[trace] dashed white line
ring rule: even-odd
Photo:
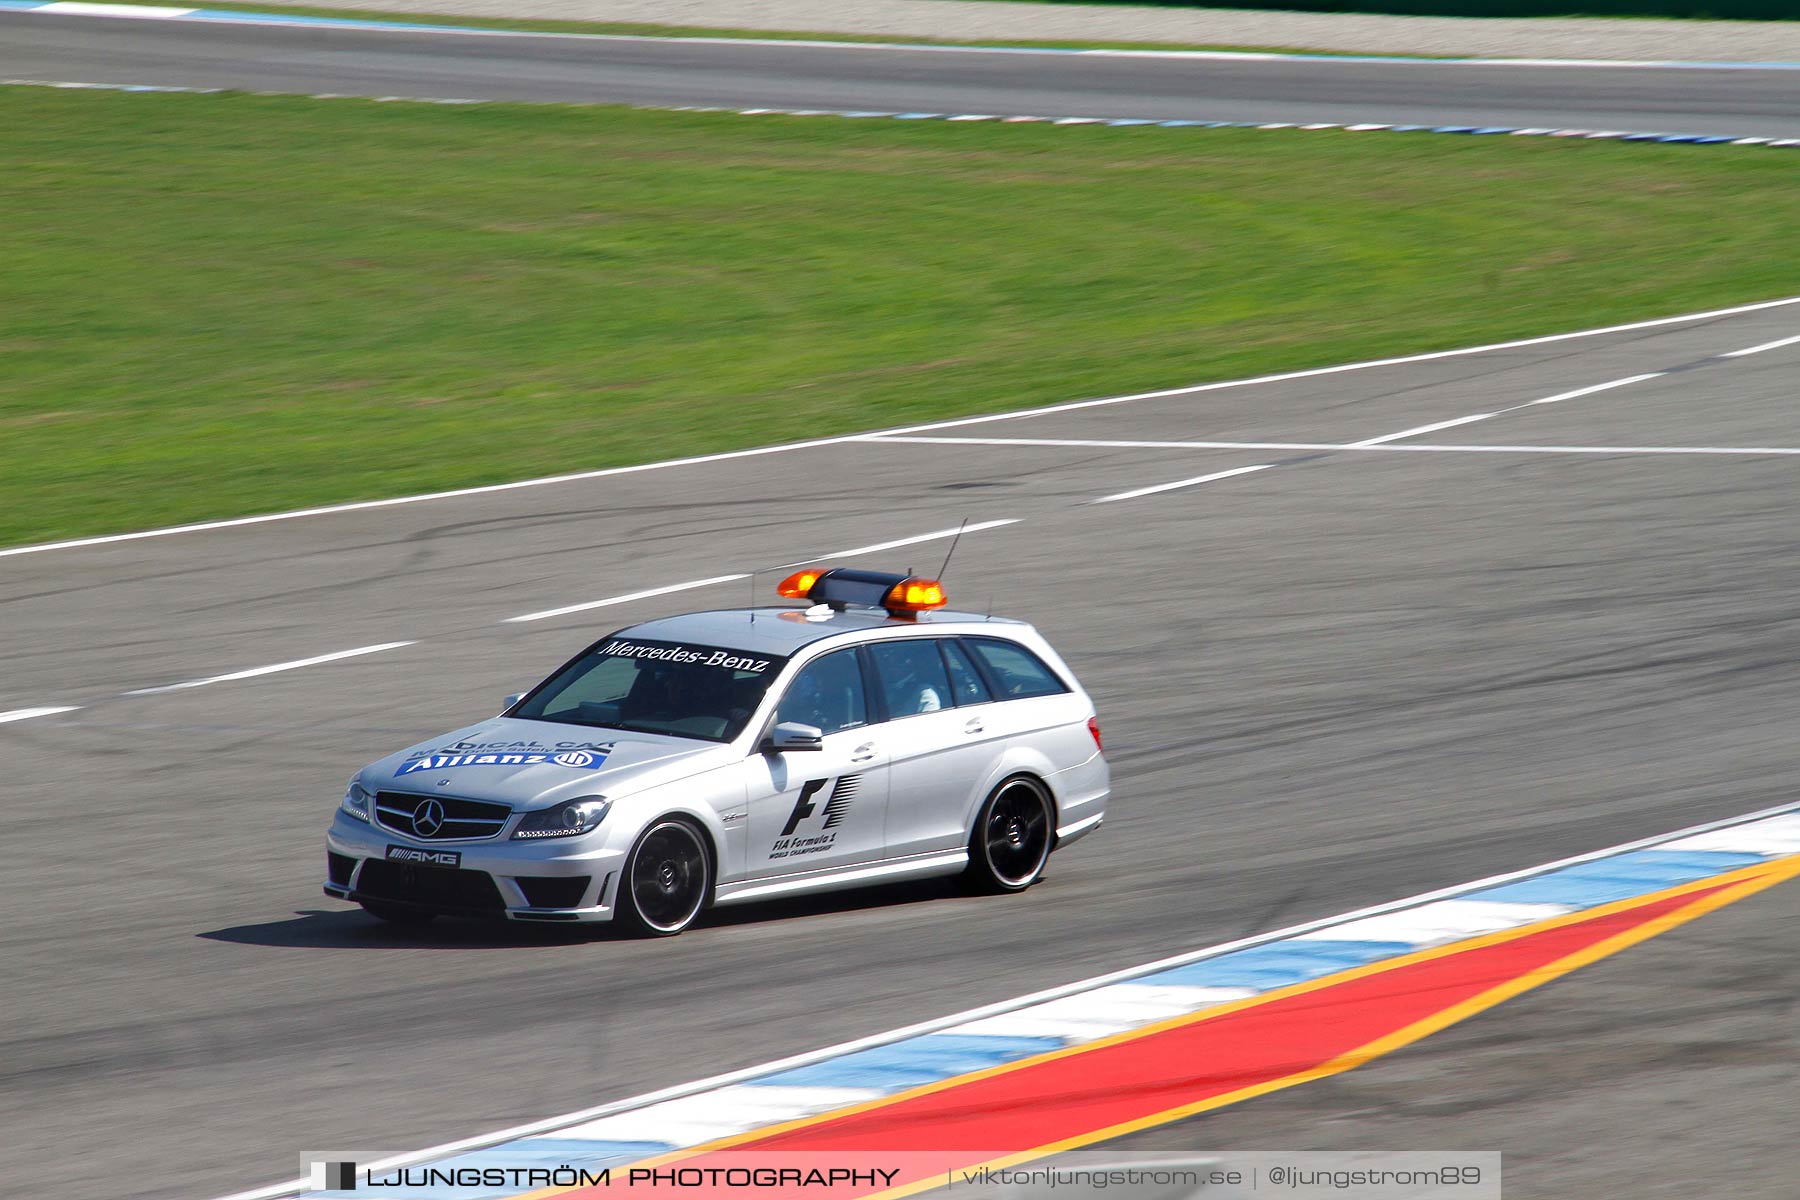
[[[409,641],[402,641],[367,646],[303,659],[280,663],[174,684],[134,690],[123,694],[129,696],[152,695],[207,686],[214,684],[258,677],[409,646],[416,643]]]
[[[684,466],[695,465],[878,439],[887,434],[909,434],[1046,415],[1083,409],[1178,396],[1474,355],[1713,319],[1799,304],[1797,296],[1715,310],[1450,350],[1422,353],[1125,395],[1069,402],[1011,412],[899,427],[889,430],[825,438],[613,468],[606,468],[483,486],[349,503],[0,549],[0,558],[117,543],[472,496]]]
[[[973,533],[1019,523],[1021,519],[996,519],[904,538],[862,546],[798,560],[784,566],[800,566],[840,558],[877,553],[892,549],[955,537],[961,534]]]
[[[1529,402],[1530,405],[1540,405],[1565,401],[1660,377],[1666,373],[1658,371],[1639,374],[1542,398]],[[1500,411],[1509,412],[1520,406]]]
[[[1735,358],[1747,356],[1800,343],[1800,335],[1797,335],[1726,353],[1720,356],[1727,358]]]
[[[503,623],[521,623],[537,621],[719,584],[751,579],[751,572],[741,572],[674,584],[507,618]],[[801,559],[774,567],[758,569],[775,570],[833,559],[876,553],[896,548],[955,537],[960,533],[971,533],[1018,523],[1018,519],[999,519],[891,540]]]
[[[1266,450],[1333,452],[1359,450],[1389,452],[1513,453],[1615,455],[1800,455],[1800,448],[1788,447],[1517,445],[1416,443],[1342,444],[1338,443],[1187,441],[941,437],[910,437],[879,440],[924,444],[1036,447],[1109,448],[1139,449]]]
[[[1321,446],[1314,448],[1325,449],[1364,450],[1401,447],[1388,445],[1409,438],[1478,422],[1540,404],[1552,403],[1597,393],[1662,376],[1666,372],[1649,372],[1589,386],[1488,412],[1466,415],[1353,442],[1341,447]],[[1204,476],[1136,489],[1099,498],[1091,503],[1107,503],[1170,491],[1269,468],[1271,463],[1218,472]],[[1223,448],[1221,444],[1213,444],[1207,448]],[[1302,448],[1298,446],[1281,446],[1280,448]]]
[[[720,576],[674,584],[507,618],[503,623],[522,623],[542,620],[709,586],[748,579],[750,573],[734,573]]]
[[[1363,449],[1404,452],[1611,455],[1788,456],[1800,455],[1800,448],[1766,447],[1683,447],[1603,446],[1439,444],[1417,443],[1366,447],[1340,447],[1340,449]]]
[[[1116,439],[1007,438],[953,436],[883,436],[868,439],[875,442],[891,442],[907,444],[1069,448],[1220,449],[1231,450],[1248,449],[1321,450],[1345,448],[1336,443],[1130,440]]]
[[[1148,495],[1200,485],[1224,479],[1269,469],[1274,464],[1260,464],[1220,471],[1201,476],[1127,491],[1098,498],[1090,503],[1100,504],[1132,499]]]
[[[1351,443],[1350,448],[1356,449],[1374,447],[1399,440],[1485,420],[1497,414],[1491,413],[1479,413],[1437,422]]]
[[[80,706],[45,706],[0,712],[0,723],[7,723],[80,710]]]

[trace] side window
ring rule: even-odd
[[[830,652],[805,666],[789,685],[777,707],[775,723],[794,722],[819,727],[826,735],[867,723],[866,699],[861,672],[855,648]]]
[[[955,640],[944,639],[939,642],[948,668],[952,695],[956,705],[971,705],[989,702],[993,698],[987,684],[981,677],[963,646]]]
[[[964,642],[986,669],[1002,700],[1034,697],[1068,692],[1067,688],[1037,656],[1024,647],[1012,642],[989,638],[969,638]]]
[[[894,719],[947,708],[953,704],[949,678],[935,639],[918,638],[874,643],[867,646],[889,718]]]

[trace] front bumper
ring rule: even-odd
[[[445,914],[543,922],[604,922],[612,920],[614,895],[626,852],[606,846],[604,831],[577,838],[517,842],[506,838],[429,841],[405,836],[350,818],[339,811],[327,833],[327,877],[323,890],[327,896],[352,902],[366,901]],[[411,852],[422,861],[397,861],[388,856],[393,848]],[[442,854],[456,855],[454,865],[431,860]]]

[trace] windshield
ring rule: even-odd
[[[729,741],[741,732],[787,659],[722,647],[610,637],[536,689],[511,715],[515,717],[715,741]]]

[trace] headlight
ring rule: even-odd
[[[369,809],[370,795],[357,781],[351,781],[341,805],[341,811],[354,819],[366,822],[370,820]]]
[[[512,836],[516,839],[556,838],[576,836],[590,832],[600,824],[610,807],[609,801],[599,795],[573,799],[551,808],[526,814]]]

